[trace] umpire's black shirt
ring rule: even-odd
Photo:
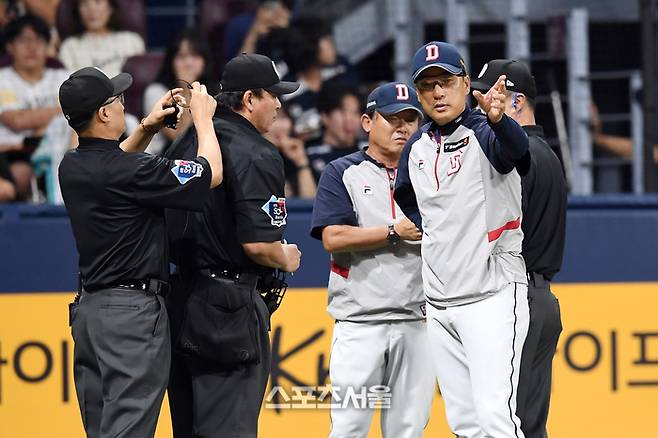
[[[264,273],[271,270],[252,262],[243,251],[241,244],[257,242],[275,242],[281,240],[285,229],[287,215],[284,194],[284,170],[282,157],[274,145],[264,138],[248,120],[233,111],[218,108],[213,121],[222,153],[223,167],[223,183],[212,190],[200,213],[167,210],[167,226],[172,246],[172,261],[183,270],[211,269],[226,269],[238,272]],[[175,142],[167,152],[166,156],[192,157],[196,155],[197,147],[194,129],[190,129],[186,134]]]
[[[529,138],[530,164],[526,174],[522,176],[522,210],[523,214],[522,227],[524,235],[522,247],[522,253],[526,263],[527,271],[542,274],[549,280],[561,269],[565,239],[566,210],[567,202],[567,188],[560,161],[545,140],[542,126],[522,126]]]
[[[199,209],[210,191],[211,170],[207,161],[201,157],[186,161],[173,161],[144,153],[127,153],[120,149],[118,141],[94,138],[80,138],[79,146],[65,155],[59,167],[59,177],[62,194],[71,222],[80,258],[79,265],[85,289],[90,290],[113,286],[129,280],[168,279],[168,249],[164,219],[164,207]]]

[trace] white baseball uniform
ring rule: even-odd
[[[523,235],[521,229],[521,184],[513,163],[526,153],[528,146],[527,136],[517,124],[506,116],[496,125],[489,124],[486,115],[475,109],[466,109],[457,119],[443,127],[432,123],[423,126],[406,145],[401,158],[395,198],[407,216],[423,229],[422,251],[424,287],[428,302],[428,330],[437,378],[445,402],[449,425],[459,437],[523,438],[516,413],[516,395],[521,354],[528,327],[527,282],[521,250]]]
[[[342,405],[349,391],[358,393],[363,389],[381,385],[390,387],[390,406],[381,410],[382,429],[384,437],[397,438],[420,438],[428,420],[435,389],[425,321],[425,301],[421,277],[420,244],[401,241],[397,246],[365,251],[344,252],[332,254],[328,311],[336,320],[334,330],[330,363],[330,377],[335,396],[334,405]],[[312,235],[320,239],[323,227],[331,225],[348,225],[362,227],[371,227],[392,224],[402,220],[404,216],[392,197],[397,170],[387,168],[373,160],[364,150],[330,162],[320,179],[313,212]],[[372,419],[373,408],[362,409],[351,404],[346,408],[342,406],[331,409],[332,428],[330,438],[367,437]]]

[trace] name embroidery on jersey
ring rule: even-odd
[[[175,160],[174,165],[171,169],[171,171],[178,180],[180,184],[185,184],[190,180],[196,177],[201,177],[203,170],[203,166],[199,163],[191,161],[179,160]]]
[[[285,197],[281,198],[272,195],[270,199],[262,206],[262,210],[270,217],[271,221],[271,225],[278,227],[286,224],[287,213],[286,206],[286,201]]]
[[[444,147],[444,151],[445,153],[449,153],[454,152],[461,149],[469,144],[469,138],[468,136],[463,138],[456,142],[449,143],[445,143]]]

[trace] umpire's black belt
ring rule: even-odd
[[[145,279],[143,280],[127,280],[119,282],[119,283],[106,286],[101,286],[90,288],[85,287],[84,291],[88,293],[94,293],[102,290],[113,289],[122,289],[139,291],[149,295],[159,295],[165,297],[169,290],[169,283],[158,279]]]
[[[213,278],[224,278],[231,279],[237,282],[244,283],[256,282],[261,279],[261,275],[256,273],[250,272],[244,272],[221,268],[207,268],[205,269],[201,269],[197,271],[199,275],[206,277]]]

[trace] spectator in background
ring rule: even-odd
[[[26,11],[35,15],[43,19],[50,26],[51,38],[48,50],[48,55],[51,57],[56,57],[59,49],[60,43],[59,34],[56,27],[56,21],[57,11],[60,0],[21,0],[24,6]]]
[[[319,144],[308,145],[307,152],[311,166],[317,181],[328,163],[338,158],[360,150],[357,140],[361,127],[360,119],[362,112],[361,96],[355,89],[344,84],[338,83],[330,83],[322,89],[318,98],[318,109],[320,113],[323,130],[323,137]]]
[[[278,71],[280,75],[285,76],[289,80],[298,82],[300,86],[296,92],[282,97],[282,101],[293,121],[293,128],[295,135],[307,142],[320,139],[322,126],[320,116],[317,108],[319,93],[322,87],[321,67],[318,61],[318,47],[316,42],[306,37],[300,30],[293,28],[278,32],[273,32],[273,36],[284,33],[283,41],[282,62],[285,66]],[[284,73],[287,69],[288,75]]]
[[[298,138],[291,136],[292,128],[292,120],[283,108],[278,113],[277,118],[266,135],[264,136],[278,148],[283,158],[286,183],[285,184],[285,197],[299,197],[305,199],[314,199],[317,187],[315,179],[309,163],[303,141]]]
[[[226,27],[224,37],[224,59],[231,59],[240,53],[254,53],[260,39],[269,34],[272,29],[277,28],[287,28],[289,24],[291,12],[294,2],[291,0],[259,0],[259,5],[255,12],[244,13],[234,17],[229,21]]]
[[[77,0],[73,12],[75,31],[74,35],[65,39],[61,46],[60,53],[60,60],[69,70],[74,71],[87,66],[94,66],[100,68],[110,77],[120,74],[127,57],[145,53],[145,45],[141,36],[133,32],[120,30],[116,0]]]
[[[6,49],[12,60],[12,65],[0,69],[0,152],[6,151],[12,173],[16,185],[17,199],[26,199],[31,191],[32,168],[30,162],[30,157],[51,119],[61,112],[58,102],[58,88],[69,75],[62,69],[46,68],[47,48],[50,37],[49,27],[43,20],[33,15],[29,14],[16,19],[6,27]]]
[[[632,159],[633,151],[633,146],[632,139],[628,137],[608,134],[603,132],[602,124],[597,106],[593,102],[591,105],[591,120],[592,140],[595,146],[602,150],[609,152],[617,156],[628,159]],[[658,145],[654,145],[653,150],[653,155],[655,163],[658,164]]]
[[[146,115],[166,92],[166,90],[176,88],[176,80],[181,79],[190,83],[197,81],[207,85],[209,94],[213,95],[220,90],[214,85],[217,81],[213,79],[212,65],[210,49],[207,42],[197,30],[192,28],[187,28],[178,32],[168,45],[161,70],[155,82],[149,85],[144,91],[143,110]],[[173,140],[191,124],[192,120],[189,111],[184,111],[176,129],[164,128],[153,138],[146,152],[158,154],[171,144]]]
[[[291,28],[297,29],[317,47],[317,56],[321,71],[321,81],[325,83],[329,81],[335,81],[345,83],[355,87],[359,85],[358,77],[353,67],[347,58],[337,52],[333,36],[333,30],[329,22],[321,18],[308,16],[296,18],[291,25]]]
[[[0,202],[9,202],[14,200],[16,196],[16,190],[11,173],[8,161],[7,160],[5,154],[0,153]]]

